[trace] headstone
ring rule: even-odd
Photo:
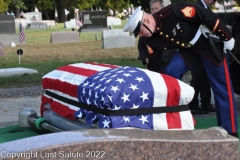
[[[134,36],[130,36],[128,32],[123,32],[123,30],[121,29],[112,29],[110,30],[103,30],[102,33],[102,47],[103,49],[108,48],[119,48],[130,47],[134,47],[135,45],[135,40]]]
[[[105,29],[107,29],[107,12],[105,11],[84,11],[80,12],[80,19],[83,24],[82,28],[81,26],[81,30],[82,32],[89,31],[101,31]]]
[[[3,51],[3,45],[0,41],[0,56],[4,56],[5,53]]]
[[[60,43],[75,42],[79,42],[79,32],[75,31],[66,31],[64,32],[54,32],[51,34],[51,38],[50,42],[53,43]]]
[[[27,23],[39,21],[42,21],[42,13],[40,12],[27,12],[26,14],[25,12],[26,18]]]
[[[17,28],[18,29],[21,22],[22,26],[22,27],[26,28],[27,24],[27,23],[31,23],[29,22],[27,22],[26,19],[20,18],[15,18],[15,28]]]
[[[15,20],[13,15],[10,15],[0,14],[0,41],[4,46],[11,45],[13,41],[15,44],[19,44],[19,36],[17,33],[16,35]],[[24,40],[23,44],[27,43]]]
[[[90,129],[55,133],[42,135],[4,143],[0,144],[1,156],[0,158],[11,159],[15,156],[20,155],[19,159],[42,159],[50,157],[56,159],[92,159],[121,160],[125,159],[134,160],[138,159],[145,160],[160,160],[179,159],[190,160],[194,159],[213,160],[231,160],[239,159],[239,139],[231,136],[221,130],[221,129],[216,128],[214,129],[209,129],[189,131],[170,131],[126,129]]]
[[[48,29],[48,27],[47,23],[39,22],[35,22],[31,23],[27,23],[27,29],[38,29],[36,30],[43,29]]]
[[[64,24],[64,28],[76,28],[76,20],[74,19],[69,20],[71,21],[65,21]]]
[[[108,26],[117,25],[122,25],[122,22],[120,18],[112,17],[107,17],[107,24]]]
[[[14,17],[15,16],[11,15],[0,14],[0,34],[14,34],[16,33],[15,26],[15,22]]]

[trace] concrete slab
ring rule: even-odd
[[[7,77],[17,75],[32,74],[38,73],[38,71],[33,69],[19,67],[17,68],[12,68],[0,69],[0,77]]]

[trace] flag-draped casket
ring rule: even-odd
[[[190,86],[172,77],[147,70],[128,66],[120,66],[91,62],[87,63],[80,63],[72,64],[58,68],[43,76],[42,81],[43,90],[58,96],[51,96],[51,94],[43,94],[42,97],[41,114],[45,109],[44,104],[50,104],[52,110],[61,116],[71,120],[84,119],[87,124],[90,124],[98,122],[99,128],[119,128],[130,127],[155,130],[180,129],[194,129],[194,121],[189,109],[179,111],[162,113],[157,111],[152,113],[147,111],[161,108],[170,109],[169,107],[175,106],[175,108],[186,105],[192,100],[194,93],[194,89]],[[115,112],[125,110],[124,115],[115,115],[98,113],[99,110]],[[134,115],[128,114],[128,111],[140,110],[145,108],[146,112]],[[72,101],[80,103],[79,106],[67,102],[66,99]],[[91,110],[90,108],[97,108],[98,110]],[[82,103],[85,107],[81,108]],[[55,98],[57,97],[65,97],[63,98]]]

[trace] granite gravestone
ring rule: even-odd
[[[76,28],[76,20],[74,19],[70,19],[70,21],[65,21],[64,26],[64,28]]]
[[[102,33],[102,47],[103,49],[108,48],[119,48],[130,47],[134,47],[135,45],[135,37],[129,35],[129,32],[125,32],[121,29],[112,29],[110,30],[103,30]]]
[[[81,22],[82,20],[83,26],[81,27],[81,31],[101,31],[105,29],[107,29],[107,12],[105,11],[84,11],[80,12],[80,17],[79,15]]]
[[[27,23],[27,29],[48,29],[47,23],[39,22],[35,22],[31,23]]]
[[[50,43],[62,43],[75,42],[79,42],[79,33],[76,31],[63,31],[61,32],[53,32],[51,35]]]
[[[31,22],[42,21],[42,13],[40,12],[29,12],[24,14],[26,14],[26,20],[28,23]]]
[[[8,15],[0,14],[0,41],[4,46],[9,45],[11,45],[13,41],[15,44],[19,44],[19,36],[20,35],[16,34],[15,21],[15,19],[13,15]],[[23,42],[24,44],[26,43],[24,42]]]
[[[10,15],[0,14],[0,34],[14,34],[16,33],[15,26],[15,20],[13,15]]]

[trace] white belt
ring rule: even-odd
[[[189,43],[192,45],[194,45],[197,41],[201,35],[202,33],[202,32],[199,28],[198,30],[194,37]]]

